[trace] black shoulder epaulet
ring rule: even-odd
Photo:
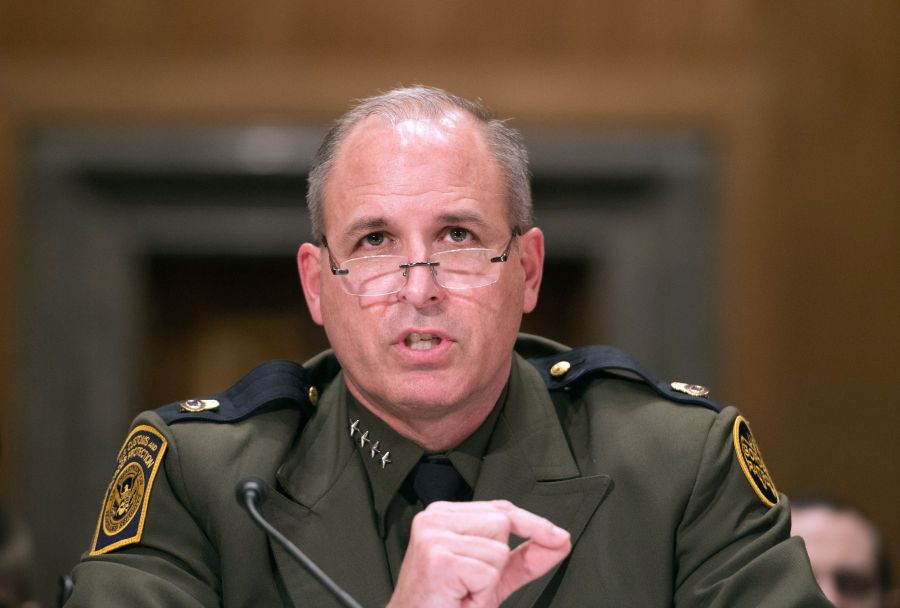
[[[579,380],[604,372],[618,373],[639,381],[652,388],[662,397],[675,402],[702,406],[719,412],[723,406],[707,398],[708,389],[700,385],[677,382],[667,383],[656,378],[624,352],[610,346],[595,345],[575,349],[547,356],[527,359],[542,376],[550,391],[564,390],[576,384]]]
[[[201,420],[226,423],[240,421],[265,407],[287,402],[295,404],[308,418],[313,414],[317,396],[311,384],[308,370],[298,363],[285,360],[274,360],[261,364],[224,392],[173,403],[157,409],[156,413],[168,424],[189,420]]]

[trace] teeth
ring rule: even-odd
[[[432,348],[438,345],[441,340],[440,338],[431,334],[411,333],[405,340],[406,345],[410,348],[416,350],[424,350]]]

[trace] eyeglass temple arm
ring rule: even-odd
[[[333,275],[345,275],[349,274],[349,270],[345,269],[339,268],[334,260],[329,247],[327,241],[323,235],[322,240],[322,245],[328,252],[329,261],[330,265],[330,269]]]
[[[493,257],[490,260],[491,263],[499,263],[506,262],[511,248],[512,243],[516,236],[521,234],[519,228],[514,228],[511,236],[503,252],[499,256]]]

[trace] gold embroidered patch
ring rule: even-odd
[[[749,483],[759,498],[766,506],[771,507],[778,503],[779,497],[777,490],[762,458],[757,444],[752,434],[748,421],[742,416],[738,416],[734,423],[733,434],[734,446],[738,461]]]
[[[133,429],[126,439],[117,456],[117,466],[104,500],[93,541],[90,555],[99,555],[127,545],[140,542],[150,495],[154,480],[167,446],[167,440],[152,426],[142,425]]]

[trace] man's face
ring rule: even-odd
[[[827,507],[816,507],[799,508],[792,512],[792,534],[804,538],[814,575],[827,598],[838,608],[877,608],[883,605],[884,593],[878,588],[876,574],[876,556],[874,540],[871,530],[864,520],[854,513],[837,511]]]
[[[396,428],[411,419],[443,420],[448,412],[468,407],[482,408],[488,400],[492,406],[508,378],[512,349],[523,314],[535,308],[541,273],[543,245],[541,232],[534,228],[516,239],[496,283],[482,288],[450,290],[437,286],[427,267],[410,268],[408,280],[398,293],[385,296],[356,296],[347,294],[329,268],[328,251],[308,243],[300,247],[298,260],[304,292],[314,321],[323,325],[345,373],[347,385],[357,398]],[[463,247],[503,250],[511,235],[501,172],[490,157],[482,133],[467,114],[452,112],[436,120],[409,120],[393,125],[379,118],[369,118],[356,126],[340,148],[326,185],[323,221],[329,250],[338,264],[350,258],[383,254],[400,255],[410,262],[429,261],[434,252]]]

